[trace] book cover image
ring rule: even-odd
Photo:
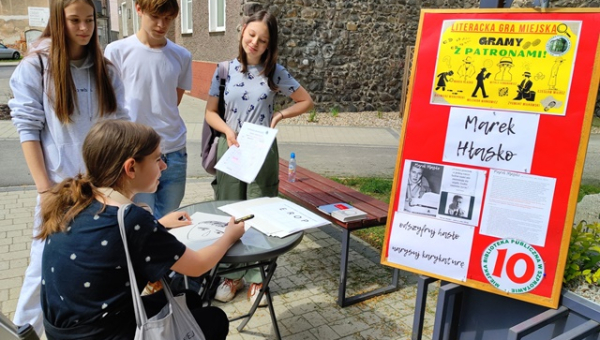
[[[340,202],[341,203],[337,203],[319,206],[318,209],[323,212],[327,214],[331,215],[331,213],[335,211],[342,210],[353,209],[354,207],[346,203]]]

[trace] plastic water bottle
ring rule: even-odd
[[[290,162],[289,160],[288,175],[288,181],[291,182],[295,182],[296,180],[296,161],[295,154],[293,151],[291,154]]]

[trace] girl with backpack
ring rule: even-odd
[[[217,160],[233,145],[239,146],[236,136],[244,123],[248,122],[273,128],[284,119],[297,116],[312,109],[313,103],[311,96],[291,75],[283,66],[277,64],[278,50],[278,31],[276,18],[264,9],[250,16],[243,27],[239,45],[238,57],[230,61],[224,94],[225,108],[225,121],[218,116],[219,88],[219,66],[213,76],[206,107],[205,118],[210,126],[221,133],[217,150]],[[261,197],[274,197],[278,195],[279,175],[279,158],[277,144],[275,140],[254,182],[250,184],[241,181],[218,170],[213,185],[216,200],[243,200]],[[239,272],[228,275],[218,288],[215,299],[224,302],[230,301],[244,285],[242,276],[252,283],[248,293],[249,298],[255,298],[261,286],[262,279],[258,268],[246,272]],[[277,94],[289,97],[295,102],[292,106],[276,111],[274,101]],[[260,305],[267,304],[264,298]]]

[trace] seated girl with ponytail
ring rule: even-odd
[[[158,186],[161,173],[167,166],[161,157],[160,138],[152,128],[134,122],[107,120],[93,126],[83,144],[83,157],[87,170],[86,174],[67,179],[54,186],[42,203],[42,230],[37,237],[45,242],[42,263],[42,282],[41,299],[47,339],[133,339],[136,327],[126,259],[117,218],[119,206],[130,203],[136,193],[153,193]],[[226,252],[244,234],[244,223],[234,224],[232,217],[222,237],[210,246],[194,252],[175,239],[166,229],[190,224],[190,217],[184,212],[173,212],[157,221],[145,208],[133,205],[126,212],[124,217],[128,246],[140,291],[147,282],[155,282],[172,270],[185,275],[197,277],[214,267]],[[189,307],[207,339],[225,339],[228,332],[228,320],[224,312],[216,307],[202,308],[197,294],[187,294]],[[143,297],[148,318],[157,313],[166,303],[163,293]]]

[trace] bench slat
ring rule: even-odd
[[[296,203],[324,217],[342,227],[351,230],[355,230],[385,224],[387,219],[387,213],[388,205],[367,195],[361,193],[334,181],[326,178],[307,169],[297,166],[296,182],[292,183],[287,181],[287,174],[288,162],[280,158],[280,167],[279,176],[280,180],[279,191],[285,196]],[[360,221],[344,222],[335,219],[328,215],[321,212],[316,208],[319,206],[339,202],[346,202],[367,213],[367,218]]]

